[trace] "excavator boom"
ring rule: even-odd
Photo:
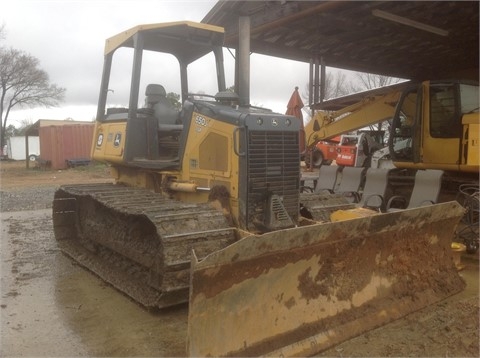
[[[403,82],[398,84],[387,86],[377,89],[345,96],[335,99],[329,100],[321,104],[321,111],[317,111],[315,116],[305,128],[307,140],[307,145],[311,145],[320,140],[328,139],[382,122],[391,119],[395,111],[395,108],[404,88],[408,88],[409,82]]]

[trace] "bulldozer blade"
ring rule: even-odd
[[[456,201],[429,206],[337,222],[311,225],[246,237],[222,250],[213,253],[199,262],[193,253],[192,262],[187,348],[190,356],[303,356],[312,355],[348,339],[439,301],[464,289],[465,284],[455,268],[450,247],[454,231],[464,211]]]

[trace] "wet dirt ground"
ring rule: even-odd
[[[148,312],[73,262],[58,251],[53,236],[50,209],[43,210],[2,213],[2,302],[1,317],[2,339],[1,356],[185,356],[184,340],[186,336],[186,307],[181,307],[161,314]]]
[[[15,211],[2,211],[1,216],[1,309],[0,357],[25,356],[125,356],[184,356],[187,327],[187,307],[183,306],[162,312],[149,312],[84,269],[75,264],[57,249],[53,235],[50,208]],[[467,281],[467,288],[462,292],[446,300],[338,345],[318,355],[339,357],[358,356],[434,356],[479,357],[479,294],[478,257],[465,255],[461,260],[465,267],[459,274]],[[94,181],[109,181],[108,174],[101,170],[93,173],[88,171],[41,172],[16,168],[17,172],[8,170],[7,164],[1,163],[1,191],[16,192],[34,186],[55,186],[61,184]]]

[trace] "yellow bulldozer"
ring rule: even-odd
[[[83,184],[63,186],[56,191],[53,204],[53,218],[55,237],[62,251],[143,306],[158,309],[189,302],[188,331],[186,338],[186,354],[193,356],[309,355],[443,299],[462,290],[465,286],[453,263],[450,246],[454,230],[464,211],[458,203],[450,202],[385,214],[375,213],[344,221],[329,221],[329,213],[350,208],[341,197],[328,194],[300,194],[299,124],[297,118],[242,104],[235,93],[226,91],[223,63],[223,28],[190,22],[139,25],[107,40],[92,151],[92,159],[110,164],[115,184]],[[178,74],[182,107],[175,106],[161,82]],[[309,209],[325,219],[313,221],[299,214],[302,200],[310,201]],[[201,85],[194,91],[192,70],[198,70]],[[169,68],[164,59],[174,59],[179,69]],[[216,87],[213,96],[204,93],[207,86]]]

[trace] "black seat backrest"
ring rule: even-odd
[[[166,92],[163,86],[156,84],[150,84],[146,86],[145,96],[146,94],[145,107],[154,109],[154,116],[157,118],[159,125],[164,124],[177,124],[179,113],[173,106],[166,96]]]

